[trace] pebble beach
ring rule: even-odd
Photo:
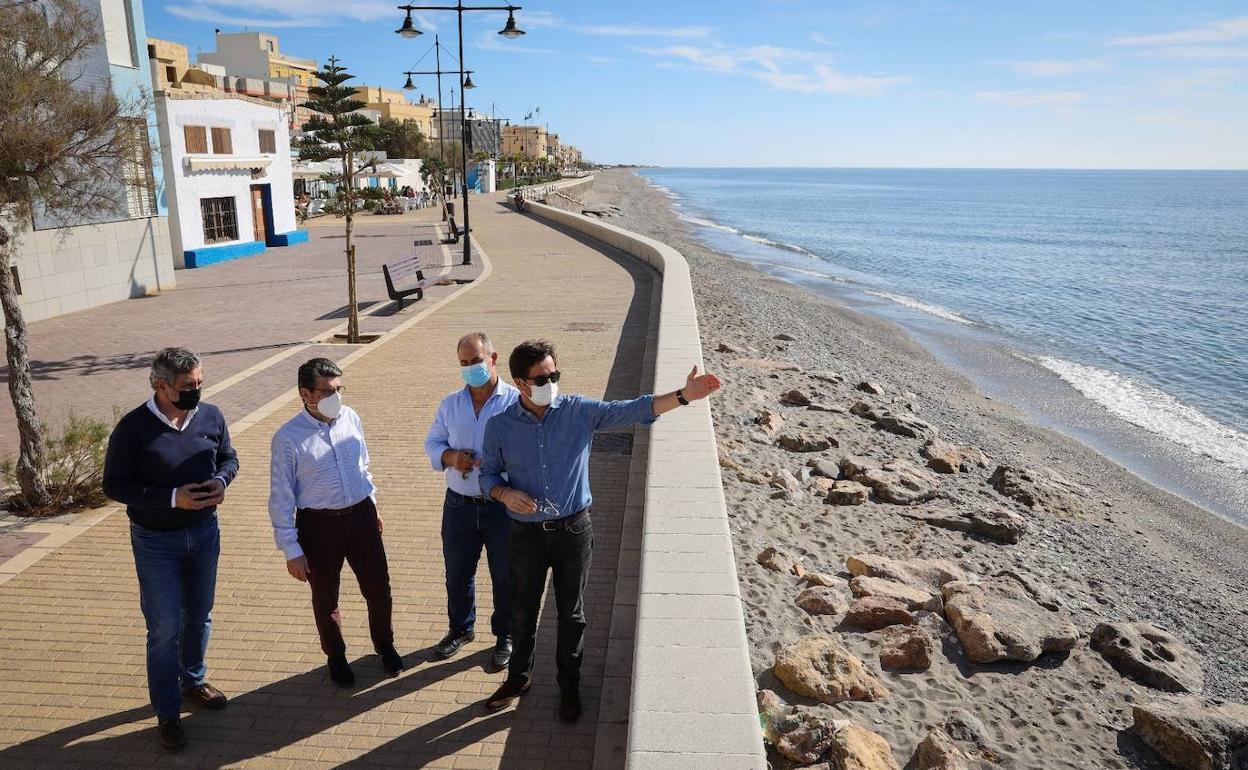
[[[588,199],[608,222],[675,246],[690,262],[706,365],[726,385],[713,406],[720,461],[763,724],[775,768],[833,763],[845,720],[885,741],[899,767],[1167,768],[1137,712],[1212,714],[1248,702],[1248,531],[1147,483],[1078,441],[1036,425],[1006,403],[986,397],[895,326],[764,274],[699,242],[661,194],[629,170],[600,172]],[[936,755],[967,758],[964,764],[933,764]]]

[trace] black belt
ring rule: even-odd
[[[348,507],[339,509],[325,509],[305,508],[297,509],[297,515],[303,515],[334,516],[344,516],[358,511],[364,508],[367,503],[371,503],[371,498],[367,497],[362,500]]]
[[[452,500],[456,500],[460,502],[467,502],[481,504],[496,502],[491,499],[481,496],[466,496],[448,487],[447,494]]]
[[[572,515],[556,519],[533,522],[526,522],[513,519],[515,523],[527,528],[540,529],[547,531],[559,531],[566,530],[573,524],[588,516],[590,512],[590,508],[585,508]]]

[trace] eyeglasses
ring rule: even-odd
[[[548,375],[541,375],[531,378],[532,382],[539,387],[545,386],[548,383],[558,383],[561,376],[561,372],[557,370]]]
[[[345,392],[345,385],[341,385],[335,388],[324,388],[326,389],[315,388],[311,389],[313,393],[323,394],[327,397],[335,393],[341,394]]]

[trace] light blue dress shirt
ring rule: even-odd
[[[374,495],[375,488],[369,468],[369,456],[359,415],[351,407],[343,406],[339,417],[329,424],[319,421],[304,409],[278,429],[271,442],[271,487],[268,507],[277,546],[289,560],[303,555],[295,524],[296,509],[344,509]]]
[[[489,421],[485,432],[481,473],[481,491],[488,496],[493,488],[501,484],[523,491],[536,501],[539,511],[533,515],[508,514],[517,521],[534,522],[570,516],[591,505],[588,466],[593,433],[597,431],[652,424],[657,418],[653,410],[653,397],[649,394],[633,400],[605,402],[573,395],[556,397],[541,421],[518,402]]]
[[[482,407],[479,415],[474,412],[471,393],[467,385],[446,396],[440,403],[424,445],[434,470],[445,471],[446,486],[463,496],[474,497],[482,495],[478,468],[474,468],[466,478],[453,467],[445,467],[442,463],[442,455],[447,450],[472,450],[479,459],[482,454],[485,429],[489,419],[516,403],[520,393],[514,386],[499,379],[494,392]]]

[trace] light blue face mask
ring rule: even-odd
[[[490,379],[490,372],[488,362],[482,362],[468,366],[462,366],[460,370],[462,379],[471,387],[481,387],[488,383]]]

